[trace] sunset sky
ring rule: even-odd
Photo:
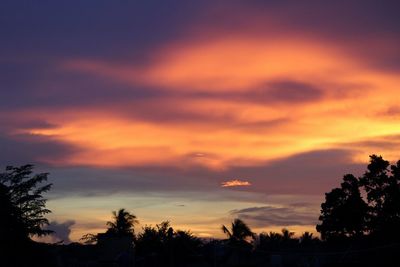
[[[400,158],[400,1],[291,1],[285,0],[211,1],[7,1],[0,3],[0,166],[34,163],[38,172],[49,172],[53,188],[46,196],[52,213],[48,217],[62,239],[76,241],[85,233],[104,232],[112,210],[125,208],[135,214],[140,222],[137,231],[143,226],[169,220],[175,228],[189,230],[201,237],[223,237],[220,226],[237,217],[242,218],[256,232],[279,230],[286,227],[298,233],[315,230],[324,193],[339,185],[342,176],[347,173],[362,174],[370,154],[380,154],[391,162]]]

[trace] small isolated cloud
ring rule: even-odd
[[[48,225],[47,229],[54,231],[54,232],[51,236],[52,239],[51,242],[56,242],[63,241],[63,243],[69,243],[71,242],[70,238],[71,228],[75,223],[75,221],[73,220],[69,220],[62,223],[58,223],[57,221],[53,221]]]
[[[251,183],[247,181],[237,180],[239,179],[236,179],[227,181],[221,183],[221,187],[231,187],[246,186],[250,186],[251,184]]]

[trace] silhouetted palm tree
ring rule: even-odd
[[[294,235],[294,232],[290,232],[288,229],[284,228],[280,231],[282,232],[282,237],[283,241],[287,241],[292,239]]]
[[[303,233],[300,238],[301,242],[303,242],[310,241],[314,239],[313,235],[314,234],[307,231]]]
[[[313,238],[313,233],[307,232],[307,231],[305,232],[301,235],[300,240],[301,245],[306,246],[310,245],[318,241],[318,239],[314,237]]]
[[[280,249],[282,241],[282,234],[274,232],[272,232],[266,233],[264,232],[259,235],[259,241],[258,248],[262,250],[269,251],[276,251]]]
[[[109,227],[106,233],[110,233],[118,235],[134,235],[134,225],[138,223],[136,216],[130,213],[124,209],[122,208],[121,210],[115,211],[112,212],[113,216],[113,221],[108,221],[107,224]]]
[[[255,234],[252,232],[248,225],[243,222],[243,221],[239,219],[235,219],[232,223],[231,225],[231,229],[230,230],[224,225],[222,225],[222,231],[227,235],[230,240],[244,241],[244,240],[249,237],[253,239]]]

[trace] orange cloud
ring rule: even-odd
[[[251,184],[251,183],[247,181],[243,181],[238,179],[236,179],[227,181],[221,183],[221,187],[231,187],[246,186],[250,186]]]
[[[326,80],[335,75],[344,81],[350,77],[356,64],[327,44],[321,44],[306,40],[280,39],[240,38],[224,38],[192,43],[191,41],[169,46],[156,52],[153,58],[153,62],[150,66],[142,67],[133,65],[123,65],[99,61],[83,60],[74,60],[66,62],[65,68],[106,76],[121,81],[134,84],[144,84],[152,86],[160,86],[166,89],[207,91],[220,90],[230,91],[235,90],[245,90],[259,86],[268,80],[286,77],[302,80],[308,79],[317,80]]]
[[[397,100],[392,96],[396,94],[400,78],[394,75],[370,69],[362,63],[329,44],[310,39],[257,38],[248,36],[213,39],[196,43],[189,41],[170,45],[155,52],[151,62],[145,66],[116,64],[112,62],[85,60],[72,60],[63,65],[69,70],[78,71],[133,86],[145,86],[143,90],[151,90],[155,87],[169,94],[155,98],[145,99],[141,102],[128,99],[122,103],[85,107],[40,114],[46,121],[59,126],[51,128],[32,128],[23,130],[31,134],[44,136],[81,147],[71,158],[61,160],[58,164],[83,164],[103,166],[119,166],[148,164],[186,166],[198,164],[212,168],[224,168],[230,165],[252,164],[289,156],[294,154],[317,149],[329,149],[340,143],[355,142],[381,136],[399,134],[400,127],[396,120],[383,118],[378,115],[389,106],[397,106]],[[204,157],[194,157],[194,153],[202,153]],[[178,116],[186,116],[183,122]]]

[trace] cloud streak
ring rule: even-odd
[[[292,226],[315,225],[317,221],[318,217],[316,212],[311,210],[303,210],[298,208],[290,207],[283,207],[263,206],[261,207],[252,207],[238,210],[234,210],[230,211],[230,215],[236,216],[246,221],[248,221],[257,227],[263,227],[265,228],[273,226]]]
[[[238,187],[247,186],[251,186],[251,184],[250,182],[237,179],[232,180],[226,181],[221,183],[221,187]]]

